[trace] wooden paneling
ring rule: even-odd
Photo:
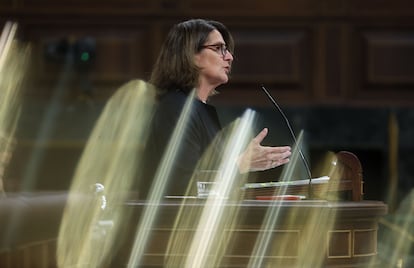
[[[233,76],[234,81],[241,83],[250,83],[248,82],[259,83],[286,84],[295,87],[305,84],[305,73],[311,71],[305,68],[308,59],[306,57],[309,53],[309,34],[303,29],[281,29],[273,29],[265,30],[259,29],[242,30],[238,31],[237,29],[233,31],[236,44],[235,58]]]
[[[388,0],[379,1],[375,0],[367,0],[363,1],[355,0],[343,0],[342,2],[346,3],[350,14],[363,14],[367,15],[369,14],[384,15],[390,17],[394,16],[397,14],[401,15],[406,14],[412,14],[413,10],[413,2],[409,0],[394,0],[396,1]]]
[[[275,15],[281,15],[289,13],[295,16],[308,14],[314,14],[320,5],[312,0],[285,0],[281,1],[261,0],[252,1],[246,0],[234,0],[230,1],[212,0],[194,0],[192,1],[187,1],[189,9],[198,12],[202,10],[208,10],[221,13],[230,12],[236,14],[241,13],[245,14],[266,15],[272,14]]]
[[[149,8],[155,2],[144,0],[120,0],[112,1],[104,0],[106,1],[98,0],[90,0],[86,1],[80,0],[62,0],[58,1],[50,0],[20,0],[20,5],[24,7],[49,7],[60,8],[75,7],[73,8],[81,7],[85,8],[86,7],[97,7],[99,8],[111,6],[114,7],[114,5],[120,7],[124,7]]]
[[[354,98],[367,99],[374,103],[380,100],[386,100],[390,102],[400,100],[406,102],[414,97],[414,25],[408,25],[405,27],[401,27],[397,29],[382,26],[372,27],[356,27],[353,41],[355,45],[353,52],[354,61],[353,61],[350,79],[354,79]]]
[[[133,29],[118,28],[114,27],[110,28],[105,28],[99,27],[86,29],[81,25],[72,25],[46,29],[43,25],[32,28],[27,37],[35,46],[34,54],[37,55],[36,59],[41,67],[41,76],[49,76],[56,69],[56,65],[62,63],[50,61],[45,57],[45,50],[47,45],[65,38],[72,44],[77,40],[86,37],[93,38],[96,42],[96,58],[92,65],[91,72],[98,80],[120,78],[124,79],[132,76],[138,72],[148,71],[150,59],[147,58],[147,52],[150,44],[147,42],[148,38],[148,30],[143,27],[137,27]]]
[[[400,85],[409,85],[414,86],[414,28],[410,31],[405,32],[389,31],[367,32],[362,34],[365,42],[364,46],[365,52],[364,59],[366,63],[365,69],[366,81],[369,85],[385,85],[389,84]]]
[[[307,200],[286,202],[250,201],[246,200],[238,203],[233,201],[225,202],[219,206],[226,211],[233,211],[236,205],[239,212],[237,219],[223,218],[224,223],[234,220],[234,224],[215,233],[208,229],[197,228],[199,218],[193,214],[192,220],[180,225],[180,216],[197,211],[202,212],[206,205],[204,201],[195,199],[185,202],[175,199],[162,201],[157,207],[159,216],[148,231],[148,240],[141,243],[146,243],[139,267],[164,267],[167,262],[173,260],[179,261],[187,257],[188,251],[186,250],[193,240],[195,231],[204,231],[211,234],[215,244],[221,238],[220,248],[223,252],[222,260],[214,267],[245,267],[256,260],[251,256],[255,249],[255,245],[263,235],[270,240],[262,242],[266,251],[260,256],[264,267],[299,267],[303,260],[312,261],[307,255],[316,246],[317,260],[323,260],[323,267],[365,267],[376,264],[378,218],[387,214],[387,207],[381,202],[370,201],[356,202],[328,202],[320,200]],[[34,236],[33,240],[17,245],[12,244],[0,251],[0,263],[4,268],[13,267],[47,268],[56,267],[56,251],[60,220],[66,200],[65,195],[50,196],[44,194],[28,198],[29,202],[24,205],[25,209],[3,206],[1,213],[8,209],[19,211],[23,219],[21,228],[30,235],[34,232],[30,225],[36,226],[47,222],[51,238],[45,238],[41,235]],[[120,249],[113,249],[110,256],[100,256],[103,261],[105,257],[112,258],[107,264],[99,267],[125,267],[130,257],[136,231],[136,224],[150,204],[140,201],[130,201],[123,204],[111,203],[115,209],[126,209],[132,216],[122,223],[122,231],[116,238]],[[271,209],[278,209],[278,219],[268,228],[263,229],[263,220]],[[33,210],[41,208],[49,217],[34,217]],[[312,224],[313,220],[322,217],[322,224]],[[108,237],[102,236],[94,242],[105,242]],[[336,219],[334,224],[329,224],[323,219]],[[175,249],[170,247],[176,245]]]
[[[13,2],[16,2],[12,0],[2,0],[0,4],[0,8],[3,7],[11,7],[13,6]]]
[[[221,260],[215,267],[245,267],[255,261],[251,257],[254,250],[254,243],[259,241],[261,234],[269,239],[269,243],[261,243],[267,247],[261,256],[263,258],[261,263],[263,267],[299,267],[306,255],[310,251],[312,246],[318,247],[319,251],[315,252],[323,261],[323,265],[317,267],[364,267],[370,264],[376,266],[375,257],[377,253],[376,241],[377,217],[386,211],[376,202],[369,203],[363,202],[346,202],[343,208],[341,202],[331,202],[326,207],[323,201],[313,205],[312,201],[290,202],[278,204],[278,220],[268,229],[263,230],[263,220],[267,211],[264,207],[270,205],[275,207],[275,203],[259,202],[249,203],[247,202],[240,206],[239,217],[232,229],[224,229],[220,234],[223,239],[221,246],[224,254]],[[161,205],[158,219],[149,236],[149,246],[145,248],[142,260],[142,266],[164,266],[167,260],[174,260],[176,265],[186,257],[185,250],[186,245],[190,245],[196,230],[194,225],[198,220],[188,221],[180,226],[180,221],[175,221],[174,230],[170,227],[178,210],[172,202],[167,205]],[[314,225],[314,228],[306,228],[308,221],[322,216],[328,218],[336,218],[335,224],[331,226],[328,224]],[[125,241],[121,251],[117,262],[111,263],[122,266],[131,247],[132,241]],[[181,214],[185,216],[188,210],[194,211],[199,209],[195,202],[182,202]],[[134,221],[138,221],[139,217],[135,218],[143,209],[139,203],[130,202],[128,206],[134,210]],[[167,251],[168,246],[177,245]],[[129,228],[125,228],[126,233],[131,232]],[[288,241],[288,243],[277,243],[281,241]],[[380,206],[374,209],[375,203]],[[367,204],[373,208],[364,207]],[[289,215],[296,215],[296,217],[289,217]],[[229,240],[228,245],[226,240],[227,236]],[[226,203],[222,206],[227,208]],[[378,216],[373,218],[374,213]],[[198,218],[192,214],[194,219]],[[312,232],[311,237],[308,232]],[[171,235],[172,230],[175,234]]]
[[[372,105],[409,104],[414,103],[414,68],[413,64],[414,2],[403,0],[366,1],[344,0],[339,1],[323,0],[307,0],[283,1],[260,0],[256,1],[234,0],[225,1],[213,0],[178,0],[134,1],[130,0],[114,1],[94,1],[66,0],[57,2],[50,0],[20,0],[12,6],[0,8],[0,17],[16,19],[20,24],[20,36],[33,44],[36,69],[41,80],[55,80],[59,67],[43,59],[44,45],[56,38],[71,36],[77,38],[88,34],[96,40],[96,60],[88,75],[96,87],[113,89],[132,78],[147,78],[168,29],[176,22],[195,17],[211,18],[224,22],[233,33],[236,41],[236,52],[232,78],[229,84],[223,86],[225,93],[215,98],[218,103],[245,105],[247,99],[250,105],[263,105],[262,99],[257,97],[256,90],[261,83],[278,93],[279,98],[286,104],[309,104],[332,103]]]
[[[314,48],[315,31],[307,25],[303,24],[289,25],[247,25],[239,23],[240,24],[228,24],[236,43],[233,67],[231,80],[229,84],[223,86],[223,93],[214,98],[217,103],[226,103],[230,98],[235,105],[240,104],[249,100],[249,105],[263,105],[262,93],[257,94],[260,89],[260,85],[264,85],[269,91],[277,92],[278,96],[284,99],[308,99],[316,71],[312,66],[312,56]]]
[[[55,88],[66,71],[68,78],[66,86],[75,90],[84,87],[89,86],[98,91],[105,88],[115,89],[124,82],[138,77],[146,79],[152,64],[152,53],[148,53],[152,48],[149,25],[140,25],[126,27],[113,25],[85,25],[72,24],[52,25],[35,24],[25,25],[24,38],[32,44],[33,58],[30,70],[35,80],[31,90],[40,93],[47,93],[48,88]],[[77,41],[81,40],[86,37],[95,41],[95,57],[86,64],[75,59],[71,66],[65,52],[59,60],[52,59],[46,55],[47,48],[67,39],[71,50]],[[30,95],[34,92],[26,92]]]
[[[316,96],[319,98],[328,99],[336,99],[346,97],[348,96],[347,88],[348,84],[349,62],[349,58],[351,57],[349,49],[350,40],[348,32],[349,32],[349,26],[344,23],[339,23],[333,24],[329,23],[325,23],[319,27],[320,34],[321,33],[323,37],[319,40],[321,45],[319,53],[320,57],[316,57],[315,60],[319,62],[321,68],[318,73],[323,76],[322,84],[316,85],[315,92],[319,89],[320,95]]]

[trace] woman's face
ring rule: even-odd
[[[227,83],[229,78],[229,74],[231,70],[231,66],[233,59],[232,54],[226,49],[224,40],[222,36],[219,31],[213,30],[208,36],[207,40],[203,46],[200,52],[196,54],[194,59],[196,66],[200,69],[199,76],[199,88],[206,87],[213,88],[213,89],[222,84]]]

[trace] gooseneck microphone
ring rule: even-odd
[[[307,172],[308,178],[309,180],[308,195],[311,200],[312,196],[312,175],[307,161],[302,151],[300,144],[297,143],[296,135],[295,134],[286,115],[284,113],[280,106],[279,106],[275,100],[264,86],[261,86],[262,90],[264,91],[268,98],[271,102],[277,109],[278,111],[282,116],[285,121],[290,133],[293,140],[298,149],[299,154],[301,158]]]

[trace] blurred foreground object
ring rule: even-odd
[[[29,53],[29,47],[19,44],[15,38],[17,30],[17,23],[10,22],[6,22],[0,38],[0,194],[5,195],[5,191],[4,187],[5,183],[3,176],[6,168],[11,158],[12,151],[15,144],[15,140],[14,136],[20,113],[20,102],[22,83],[24,79]]]

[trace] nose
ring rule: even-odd
[[[226,50],[226,52],[224,56],[224,60],[227,61],[233,61],[233,57],[232,53],[228,50]]]

